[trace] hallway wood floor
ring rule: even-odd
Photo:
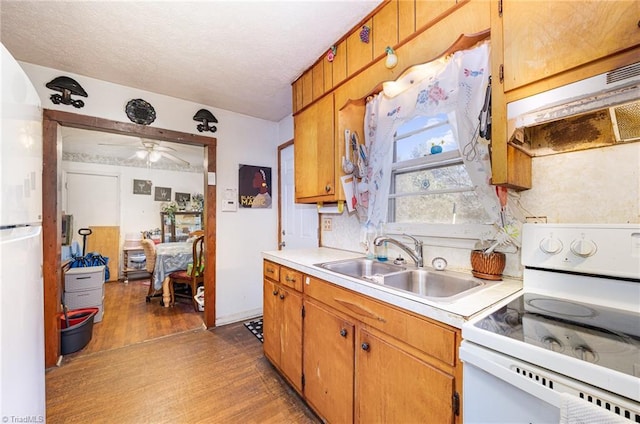
[[[92,338],[85,348],[78,352],[65,356],[64,360],[106,350],[114,349],[149,340],[203,327],[202,313],[195,311],[191,303],[179,300],[173,308],[164,308],[160,303],[161,298],[152,298],[148,304],[145,300],[148,290],[149,279],[142,280],[132,280],[127,284],[115,281],[106,283],[105,288],[104,315],[102,321],[94,324]]]

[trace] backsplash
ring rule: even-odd
[[[519,203],[528,216],[545,217],[548,223],[640,223],[640,143],[629,144],[533,158],[532,168],[533,188],[520,193]],[[330,247],[365,253],[357,217],[344,212],[340,214],[326,214],[322,216],[332,218],[332,231],[321,231],[321,246]],[[429,265],[434,257],[441,256],[447,260],[449,269],[471,271],[470,249],[434,245],[434,240],[425,240],[424,253],[425,264]],[[507,258],[504,274],[518,278],[522,276],[519,253],[506,252]],[[389,246],[389,260],[394,259],[397,252]]]

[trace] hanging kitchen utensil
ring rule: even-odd
[[[350,144],[351,134],[349,129],[345,129],[344,135],[345,139],[345,156],[342,157],[342,170],[347,174],[351,174],[354,170],[354,166],[352,162],[351,163]]]
[[[487,140],[491,140],[491,126],[492,122],[491,113],[491,77],[489,77],[488,84],[485,95],[485,100],[483,106],[481,110],[478,118],[480,122],[479,127],[479,135],[483,138]]]
[[[359,150],[359,141],[358,137],[357,132],[353,132],[351,136],[351,145],[354,155],[356,159],[356,165],[354,171],[354,176],[357,178],[362,178],[365,174],[364,164]]]
[[[501,208],[500,212],[501,226],[503,229],[505,226],[505,208],[506,208],[508,192],[506,187],[498,186],[496,186],[496,192]]]

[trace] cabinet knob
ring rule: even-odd
[[[278,295],[278,290],[276,289],[277,290],[273,290],[273,292],[272,292],[274,296]]]
[[[340,331],[340,335],[343,337],[346,337],[347,335],[347,330],[344,328],[343,327]]]
[[[282,299],[286,298],[285,297],[285,295],[284,294],[280,294],[279,298]]]
[[[331,190],[331,185],[327,184],[325,187],[325,190],[328,194]]]
[[[294,282],[294,284],[296,280],[288,275],[285,278],[286,281],[289,282]]]
[[[368,343],[364,342],[361,345],[362,350],[367,351],[369,351],[370,347]]]
[[[268,268],[267,271],[267,273],[273,274],[274,273],[274,269],[270,268]]]

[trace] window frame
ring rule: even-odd
[[[482,223],[449,224],[423,223],[406,223],[390,222],[395,216],[394,202],[396,198],[422,195],[426,193],[418,191],[398,194],[394,192],[394,184],[396,176],[402,173],[446,167],[456,165],[463,165],[466,170],[466,165],[458,148],[440,153],[395,162],[396,154],[396,149],[394,145],[393,157],[394,161],[391,167],[391,180],[389,188],[389,200],[387,214],[386,232],[390,234],[410,234],[416,236],[427,237],[426,244],[448,247],[465,248],[474,248],[478,240],[484,238],[495,230],[492,224]],[[394,143],[418,133],[446,124],[451,125],[448,119],[444,122],[440,122],[405,133],[394,139]],[[474,191],[474,185],[457,188],[431,191],[428,194],[435,194]]]

